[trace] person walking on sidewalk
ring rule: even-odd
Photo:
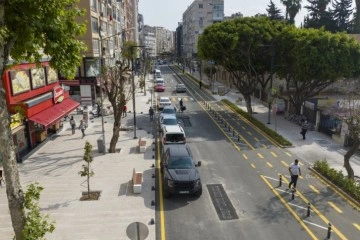
[[[302,124],[301,132],[299,133],[303,136],[303,140],[307,139],[306,138],[306,135],[309,125],[306,119]]]
[[[154,109],[150,106],[149,110],[150,120],[151,121],[153,121]]]
[[[123,118],[127,116],[127,107],[125,104],[123,107]]]
[[[298,176],[301,176],[301,170],[300,168],[298,159],[295,159],[294,163],[291,163],[289,167],[289,171],[291,176],[291,180],[288,186],[288,189],[291,189],[291,185],[295,186],[292,188],[295,190],[296,190],[297,180],[298,180]]]
[[[76,122],[74,118],[72,117],[74,116],[71,116],[70,121],[71,128],[72,130],[72,134],[75,134]]]
[[[199,87],[201,90],[202,86],[202,81],[199,81]]]
[[[81,130],[82,134],[82,138],[86,137],[85,136],[85,130],[87,126],[86,127],[86,123],[82,120],[80,122],[79,129]]]

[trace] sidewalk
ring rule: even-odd
[[[155,192],[151,188],[156,185],[154,175],[155,169],[151,166],[155,163],[153,147],[153,138],[151,126],[147,113],[150,106],[149,100],[151,97],[149,91],[145,97],[144,93],[138,92],[136,96],[137,128],[136,137],[146,137],[148,144],[145,153],[138,153],[138,139],[134,139],[134,131],[121,131],[117,147],[122,149],[117,153],[98,153],[97,139],[102,135],[101,117],[92,119],[85,132],[86,136],[82,139],[80,130],[76,128],[76,133],[72,136],[69,122],[64,122],[64,127],[60,133],[45,144],[19,166],[21,184],[25,192],[27,185],[35,181],[39,182],[44,189],[41,194],[40,205],[44,214],[48,214],[55,223],[56,228],[54,232],[46,236],[47,240],[56,239],[68,240],[79,239],[89,240],[94,239],[131,239],[126,235],[129,230],[133,236],[137,233],[136,223],[134,228],[128,228],[131,223],[140,222],[139,232],[142,236],[148,234],[147,240],[155,240],[155,226],[152,222],[155,218],[155,207],[152,203],[155,199]],[[85,141],[92,143],[94,160],[91,166],[95,174],[90,180],[91,190],[101,190],[101,198],[96,201],[79,201],[83,191],[87,191],[86,178],[80,177],[78,173],[84,163],[82,159],[84,152]],[[5,185],[0,188],[0,239],[8,240],[12,239],[13,233],[9,212]],[[131,182],[134,167],[137,172],[143,172],[142,194],[134,194]],[[112,134],[113,115],[104,116],[105,142],[108,149]],[[122,119],[122,125],[133,127],[133,103],[129,101],[127,117]],[[82,115],[78,115],[75,110],[72,114],[79,124]]]
[[[308,131],[306,135],[306,140],[303,140],[300,134],[301,127],[290,121],[285,119],[283,115],[275,115],[271,113],[270,120],[270,124],[268,124],[268,106],[265,106],[262,102],[255,98],[252,98],[252,105],[255,113],[254,117],[271,129],[275,131],[293,144],[293,147],[289,148],[288,150],[297,156],[301,161],[311,165],[316,161],[326,159],[331,167],[337,170],[341,170],[346,176],[346,170],[343,166],[343,161],[344,155],[348,149],[333,140],[332,141],[331,137],[323,133],[316,131]],[[229,92],[223,96],[213,94],[213,97],[220,101],[222,99],[226,99],[236,104],[240,108],[247,112],[245,103],[236,103],[236,99],[243,96],[234,89],[229,89]],[[356,176],[360,179],[360,157],[356,155],[351,158],[350,163]],[[220,87],[224,87],[227,89],[224,85],[216,81],[213,88],[217,90]],[[199,80],[199,72],[192,72],[192,75]],[[209,84],[207,81],[203,79],[204,84]]]

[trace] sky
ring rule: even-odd
[[[194,0],[139,0],[139,13],[144,16],[144,24],[152,26],[159,26],[175,32],[178,22],[182,22],[182,14],[193,1]],[[229,16],[234,13],[241,12],[245,16],[253,16],[258,13],[267,13],[266,9],[270,2],[270,0],[224,0],[224,8],[225,16]],[[295,20],[295,24],[299,27],[307,12],[304,6],[308,5],[308,1],[302,0],[302,8],[300,12],[297,16]],[[280,2],[280,0],[273,0],[274,4],[280,9],[282,10],[282,15],[286,14],[285,13],[285,8]],[[353,7],[356,5],[353,3]]]

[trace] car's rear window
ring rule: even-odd
[[[160,99],[160,102],[170,102],[170,100],[168,99]]]
[[[175,114],[176,113],[175,109],[169,108],[165,108],[162,112],[162,113],[169,114]]]
[[[166,143],[175,143],[184,142],[185,140],[185,138],[183,134],[179,133],[174,133],[176,134],[166,134],[166,135],[165,139]]]
[[[176,119],[164,119],[162,123],[165,125],[177,125],[178,124]]]

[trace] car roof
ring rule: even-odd
[[[160,97],[160,100],[170,100],[170,98],[168,97]]]
[[[164,126],[165,130],[164,132],[169,133],[167,132],[174,133],[181,133],[185,134],[184,130],[183,129],[180,125],[168,125]]]
[[[165,151],[169,151],[171,152],[171,156],[175,157],[180,156],[191,156],[191,152],[189,148],[186,144],[175,144],[171,145],[167,145]]]
[[[166,106],[162,109],[164,110],[165,109],[174,109],[176,108],[172,105],[168,106]]]
[[[175,115],[171,114],[165,114],[161,116],[163,119],[177,119]]]

